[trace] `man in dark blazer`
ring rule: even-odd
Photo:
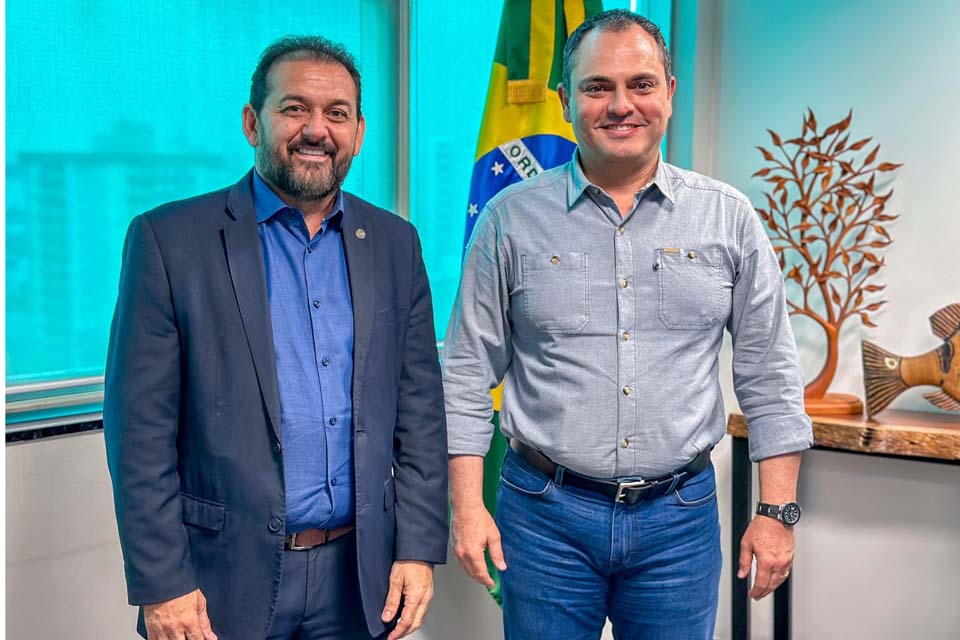
[[[231,188],[164,205],[133,219],[128,232],[106,371],[104,427],[130,602],[141,607],[138,632],[152,640],[302,638],[401,638],[420,626],[432,594],[434,564],[445,562],[447,542],[446,431],[430,294],[416,231],[407,222],[340,189],[364,136],[359,74],[348,52],[321,37],[284,38],[265,50],[252,80],[251,102],[243,108],[244,133],[256,152],[255,168]]]

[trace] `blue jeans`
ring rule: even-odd
[[[560,486],[525,462],[509,448],[502,468],[496,519],[501,535],[507,570],[501,574],[505,640],[598,640],[607,617],[611,619],[615,638],[626,640],[709,640],[713,638],[721,564],[720,537],[714,471],[712,465],[677,490],[651,501],[630,505],[615,503],[612,499],[578,487]]]

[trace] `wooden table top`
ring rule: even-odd
[[[814,446],[826,448],[872,454],[894,455],[952,461],[960,461],[960,415],[942,414],[897,410],[886,410],[873,419],[862,416],[835,416],[823,415],[811,416],[813,423]],[[728,419],[727,432],[736,438],[747,438],[747,428],[743,414],[733,413]]]

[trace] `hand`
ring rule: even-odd
[[[483,506],[468,511],[458,512],[455,508],[453,518],[453,534],[454,550],[459,563],[469,577],[489,588],[494,587],[494,582],[489,574],[484,556],[484,550],[487,550],[494,565],[501,572],[507,569],[502,550],[500,533],[493,519]]]
[[[749,578],[753,557],[756,556],[756,574],[753,586],[748,595],[755,600],[759,600],[771,593],[785,581],[794,559],[794,535],[793,530],[784,526],[780,521],[764,516],[758,516],[751,521],[741,540],[738,578]]]
[[[389,583],[389,589],[381,618],[383,622],[388,623],[393,619],[403,596],[403,605],[397,625],[389,635],[387,640],[396,640],[404,637],[420,628],[433,594],[433,566],[427,562],[415,561],[397,561],[393,563]]]
[[[217,640],[217,635],[213,632],[207,612],[205,596],[197,589],[182,596],[160,603],[144,605],[144,618],[149,640],[209,640]]]

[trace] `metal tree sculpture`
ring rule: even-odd
[[[853,113],[819,133],[814,112],[808,108],[800,136],[785,140],[768,128],[774,151],[757,147],[769,165],[753,174],[774,186],[771,191],[765,192],[768,208],[756,210],[766,224],[787,283],[797,283],[787,288],[789,314],[809,317],[825,331],[827,343],[827,354],[822,370],[805,388],[805,401],[808,413],[861,413],[863,404],[854,396],[826,393],[836,373],[840,329],[849,318],[858,317],[867,327],[876,327],[869,316],[887,301],[871,299],[886,286],[866,283],[885,265],[885,259],[876,253],[893,242],[884,224],[900,217],[885,213],[885,207],[893,192],[878,193],[877,174],[896,170],[901,164],[877,161],[879,144],[868,152],[862,151],[872,142],[870,137],[850,143],[849,129]]]

